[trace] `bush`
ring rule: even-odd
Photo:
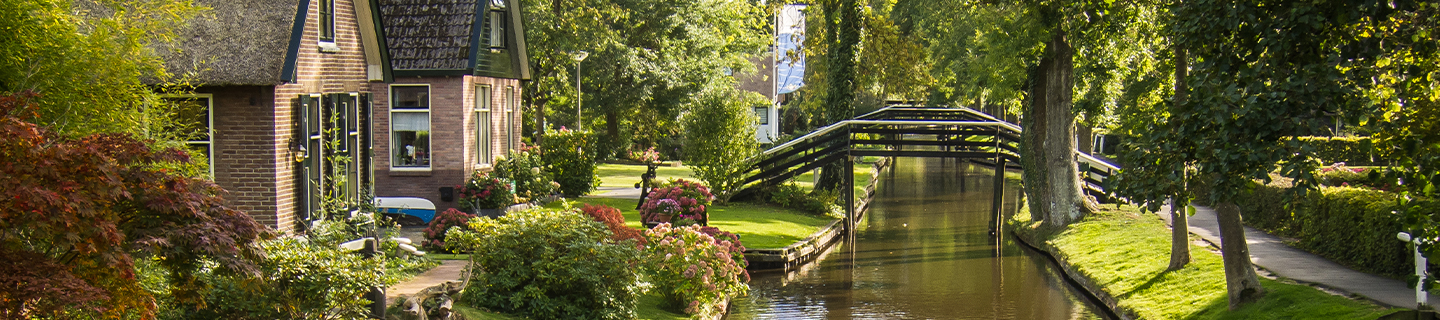
[[[441,213],[435,217],[424,231],[425,241],[421,244],[425,250],[433,252],[450,252],[444,241],[447,231],[453,227],[460,227],[463,229],[470,220],[476,217],[475,215],[459,211],[452,208]]]
[[[255,278],[221,275],[209,268],[198,277],[211,286],[204,294],[204,305],[179,305],[161,314],[178,319],[307,319],[330,318],[368,318],[370,301],[362,297],[374,287],[391,285],[398,282],[398,275],[378,272],[384,265],[384,259],[364,259],[356,254],[341,252],[335,247],[316,244],[301,238],[284,238],[261,243],[267,255],[261,263],[262,276]]]
[[[1294,200],[1287,210],[1283,196],[1287,184],[1272,183],[1241,194],[1235,203],[1244,209],[1244,223],[1273,234],[1296,239],[1296,247],[1359,270],[1393,276],[1405,276],[1413,273],[1413,256],[1405,243],[1394,239],[1396,232],[1404,231],[1400,215],[1393,212],[1403,209],[1398,203],[1398,194],[1368,189],[1347,187],[1325,187]],[[1422,205],[1435,206],[1434,201],[1426,199]]]
[[[639,258],[640,251],[631,244],[620,244],[609,240],[610,234],[605,225],[573,210],[529,209],[495,219],[484,217],[471,220],[467,229],[451,229],[446,236],[447,244],[454,250],[469,251],[475,267],[485,271],[474,274],[460,301],[470,305],[536,319],[634,319],[635,304],[640,294],[639,275],[633,265]]]
[[[599,183],[599,178],[596,174],[597,165],[595,155],[596,149],[591,142],[591,138],[588,132],[574,131],[563,128],[559,130],[546,129],[541,154],[542,158],[560,185],[559,189],[567,197],[577,197],[590,193]]]
[[[750,279],[744,268],[743,257],[735,256],[731,252],[743,251],[743,246],[732,240],[734,235],[719,238],[706,234],[700,226],[679,227],[673,228],[666,223],[645,232],[650,244],[646,251],[646,268],[650,280],[668,305],[676,309],[682,309],[686,314],[706,316],[722,313],[721,302],[731,297],[746,294],[749,288],[745,283]]]
[[[1389,153],[1376,147],[1370,138],[1366,137],[1301,137],[1300,139],[1309,143],[1316,148],[1315,157],[1327,165],[1342,162],[1348,165],[1357,166],[1388,165]]]
[[[769,107],[769,102],[758,94],[729,88],[705,93],[693,104],[691,112],[684,118],[685,138],[684,150],[686,161],[699,179],[705,182],[718,193],[720,202],[726,202],[741,185],[746,171],[750,168],[752,157],[759,153],[755,136],[756,118],[753,107]]]
[[[658,185],[647,195],[646,200],[639,210],[642,217],[642,222],[676,222],[687,220],[685,224],[691,224],[708,221],[707,208],[715,198],[708,188],[699,183],[680,179],[676,179]]]
[[[820,190],[810,192],[792,182],[770,188],[766,200],[782,207],[790,208],[821,215],[830,215],[843,210],[837,203],[839,196],[839,190],[824,191]]]
[[[522,197],[531,198],[546,196],[554,193],[557,189],[557,185],[549,172],[542,169],[545,165],[539,153],[538,147],[526,146],[522,144],[519,150],[511,150],[507,156],[497,158],[494,167],[494,176],[514,182],[515,186],[515,194]]]
[[[594,220],[605,224],[611,233],[611,239],[618,243],[631,238],[641,245],[646,244],[646,240],[641,231],[627,226],[625,224],[624,218],[619,209],[610,206],[585,204],[581,211],[585,214],[589,216]]]
[[[465,184],[456,188],[461,209],[472,212],[476,209],[495,209],[507,207],[515,202],[511,183],[507,180],[491,176],[489,172],[474,171]]]

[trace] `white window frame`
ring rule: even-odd
[[[476,165],[481,168],[493,166],[492,162],[494,158],[491,141],[494,134],[493,117],[492,110],[494,109],[492,105],[493,99],[493,86],[486,84],[479,84],[475,86],[475,104],[473,112],[475,116],[475,131]],[[481,121],[485,121],[485,128],[480,128]],[[482,129],[485,131],[482,140],[481,135]]]
[[[411,171],[426,172],[431,171],[434,164],[435,155],[433,153],[433,141],[427,141],[430,148],[425,151],[429,154],[430,163],[424,166],[396,166],[394,151],[398,144],[395,138],[394,121],[394,113],[415,113],[422,112],[426,113],[431,133],[427,139],[433,138],[434,127],[433,120],[432,104],[433,100],[432,92],[430,84],[390,84],[386,103],[390,112],[389,125],[387,132],[390,140],[390,145],[386,153],[389,165],[391,171]],[[394,104],[396,87],[426,87],[426,109],[396,109]]]
[[[206,138],[205,142],[200,142],[187,140],[184,144],[188,145],[204,143],[208,152],[207,159],[208,175],[213,178],[215,175],[215,153],[214,146],[215,142],[214,129],[214,99],[213,94],[203,93],[197,94],[169,94],[161,95],[161,99],[206,99],[207,103],[206,110],[207,115]]]
[[[515,98],[515,87],[507,85],[504,99],[505,109],[504,111],[506,119],[505,123],[506,127],[507,149],[514,151],[519,140],[515,136],[515,115],[514,108],[516,103]]]

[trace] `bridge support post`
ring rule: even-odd
[[[844,189],[842,192],[846,199],[845,209],[846,217],[846,224],[847,236],[853,237],[857,223],[855,203],[856,203],[854,188],[855,183],[854,178],[854,158],[847,150],[844,160],[844,165],[846,170],[844,173]]]
[[[996,160],[995,159],[992,205],[992,218],[989,231],[992,236],[999,234],[1002,220],[1002,211],[1004,196],[1004,189],[1006,160],[997,153]]]

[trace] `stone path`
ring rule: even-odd
[[[447,281],[460,280],[464,269],[468,262],[467,260],[443,260],[441,265],[431,269],[413,278],[390,287],[386,289],[386,301],[395,301],[401,295],[413,295],[423,289],[445,283]]]
[[[1408,287],[1403,281],[1370,274],[1351,269],[1329,260],[1287,245],[1279,238],[1249,227],[1245,227],[1245,234],[1253,263],[1279,276],[1299,281],[1316,284],[1334,290],[1361,295],[1380,303],[1395,307],[1412,308],[1416,306],[1415,290]],[[1189,218],[1189,231],[1218,246],[1221,242],[1220,233],[1215,211],[1210,207],[1196,206],[1196,214]],[[1169,207],[1165,207],[1157,214],[1170,224]],[[1431,294],[1427,303],[1432,306],[1440,305],[1440,297]]]

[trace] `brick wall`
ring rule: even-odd
[[[260,223],[271,226],[277,225],[277,216],[268,213],[276,212],[276,203],[272,199],[277,187],[275,167],[271,163],[277,150],[271,149],[272,129],[274,124],[273,87],[265,86],[227,86],[223,87],[199,87],[195,92],[213,94],[213,124],[214,136],[212,141],[215,182],[229,192],[223,195],[230,206],[249,213]]]
[[[372,83],[370,89],[374,94],[374,110],[376,197],[422,197],[435,203],[437,212],[458,207],[458,203],[441,201],[439,188],[461,185],[473,170],[489,170],[489,165],[478,165],[476,146],[475,94],[477,85],[491,85],[491,140],[490,147],[492,155],[503,155],[510,130],[505,130],[504,93],[507,88],[513,88],[517,98],[520,94],[519,80],[469,76],[417,77],[396,78],[394,84]],[[431,163],[429,170],[402,169],[391,170],[393,139],[390,133],[390,88],[395,85],[422,84],[429,86]],[[520,133],[521,117],[520,108],[515,106],[513,132]]]

